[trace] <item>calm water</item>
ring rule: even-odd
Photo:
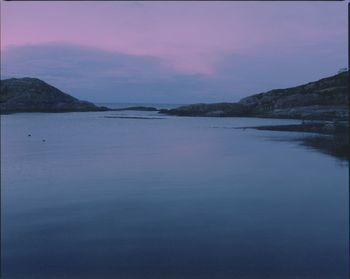
[[[295,135],[291,133],[230,129],[234,127],[288,123],[296,121],[246,118],[197,118],[165,117],[161,119],[137,119],[107,118],[103,116],[156,116],[149,112],[96,112],[53,114],[42,113],[2,115],[1,155],[2,166],[2,278],[125,278],[130,279],[205,278],[272,279],[347,278],[348,248],[348,168],[334,158],[301,146],[295,142],[283,141]]]

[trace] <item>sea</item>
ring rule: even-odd
[[[236,128],[264,125],[296,124],[301,121],[286,119],[191,117],[166,116],[153,112],[127,111],[107,111],[103,112],[42,113],[20,113],[1,116],[1,274],[4,279],[20,278],[53,279],[70,278],[162,279],[344,279],[348,277],[349,249],[348,205],[349,191],[348,163],[334,157],[304,146],[294,140],[296,133]],[[110,107],[118,108],[141,104],[104,104]],[[177,105],[145,104],[159,108],[171,108]]]

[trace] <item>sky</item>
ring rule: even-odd
[[[39,78],[78,98],[95,102],[168,103],[184,103],[237,101],[243,97],[277,88],[294,86],[335,74],[339,69],[347,66],[348,39],[347,34],[347,2],[264,2],[173,1],[120,2],[116,1],[61,1],[29,1],[11,2],[1,1],[1,79],[26,76]]]

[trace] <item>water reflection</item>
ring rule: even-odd
[[[234,278],[347,278],[348,258],[348,199],[348,171],[331,157],[315,151],[306,149],[287,141],[272,141],[262,137],[275,135],[275,132],[211,128],[216,127],[232,127],[292,123],[292,120],[232,118],[185,118],[170,117],[157,121],[137,119],[106,119],[107,112],[93,113],[41,114],[23,114],[7,115],[2,118],[2,225],[3,278]]]

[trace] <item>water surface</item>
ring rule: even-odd
[[[162,119],[153,119],[157,112],[120,112],[60,113],[22,113],[2,116],[1,153],[2,181],[2,278],[125,278],[129,279],[180,278],[236,278],[240,279],[271,278],[347,278],[348,248],[348,167],[335,158],[301,146],[295,142],[281,141],[277,139],[293,137],[294,133],[231,129],[235,127],[296,123],[292,120],[245,118],[195,118],[166,116]],[[142,118],[105,118],[105,116],[142,116]]]

